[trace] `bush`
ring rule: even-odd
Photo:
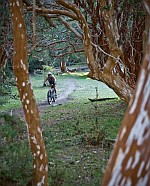
[[[24,122],[19,119],[18,116],[11,116],[7,114],[3,114],[5,115],[0,115],[0,129],[1,133],[0,138],[0,181],[2,181],[3,185],[15,183],[16,186],[22,185],[20,186],[27,185],[27,184],[31,178],[32,174],[32,167],[31,154],[28,141],[27,140],[27,134]]]
[[[44,61],[40,61],[36,59],[32,59],[30,60],[29,58],[29,72],[31,73],[35,72],[33,71],[38,69],[42,70],[43,69],[42,65],[44,65]]]

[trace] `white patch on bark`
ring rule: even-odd
[[[112,28],[113,26],[113,24],[111,20],[110,25]]]
[[[133,162],[133,157],[130,157],[127,163],[125,170],[127,170],[131,168],[132,160]]]
[[[41,161],[43,158],[43,154],[41,154],[40,157]]]
[[[124,177],[121,181],[120,185],[123,186],[125,185],[126,178]]]
[[[44,168],[44,166],[45,165],[41,164],[39,171],[42,172]]]
[[[120,148],[117,156],[116,159],[114,167],[112,171],[112,176],[108,184],[110,186],[114,185],[118,185],[117,182],[118,184],[122,175],[121,169],[122,171],[122,165],[123,161],[126,156],[126,153],[127,155],[129,151],[129,147],[127,147],[124,152],[123,152],[122,148]],[[129,186],[131,185],[130,182],[132,181],[128,180]]]
[[[137,150],[135,154],[135,158],[133,164],[132,165],[132,169],[134,169],[139,162],[140,160],[140,155],[141,155],[140,151]]]
[[[37,151],[38,156],[40,153],[40,151]]]
[[[26,100],[26,103],[29,104],[31,102],[28,100]]]
[[[37,145],[37,141],[34,135],[33,137],[32,135],[31,139],[35,145],[36,143]]]
[[[26,96],[25,95],[24,93],[23,95],[22,102],[23,102]]]
[[[45,182],[45,174],[42,178],[41,182],[38,183],[37,186],[42,186]]]
[[[47,173],[48,171],[48,165],[46,165],[45,170]]]
[[[17,6],[19,6],[19,1],[16,2]]]
[[[145,71],[146,70],[142,69],[139,83],[137,89],[135,96],[135,99],[130,109],[129,114],[133,114],[137,106],[137,103],[139,99],[140,94],[142,90],[143,85],[145,77]]]
[[[144,168],[145,163],[146,162],[142,161],[140,167],[138,171],[137,177],[140,177],[142,173],[143,168]]]
[[[25,109],[27,110],[27,105],[25,105]]]
[[[36,146],[39,151],[40,149],[40,145],[38,145]]]
[[[122,130],[122,131],[120,135],[120,140],[122,140],[126,132],[126,128],[125,126]]]
[[[24,87],[25,86],[25,82],[22,82],[22,86]]]
[[[41,134],[41,130],[40,127],[37,127],[37,131]]]
[[[87,57],[87,64],[89,64],[89,61]]]
[[[146,176],[145,174],[145,176],[140,178],[136,186],[145,186],[150,184],[148,182],[149,176],[148,172]]]
[[[23,27],[22,26],[21,22],[19,25],[19,28]]]
[[[117,176],[122,175],[121,170],[121,165],[124,158],[124,154],[122,149],[119,149],[118,156],[117,156],[115,164],[113,169],[112,174],[111,180],[110,180],[108,185],[110,186],[114,185],[114,182],[116,184],[119,180],[118,179],[119,177]]]
[[[23,64],[23,68],[26,72],[26,66],[27,65]]]
[[[130,178],[128,178],[126,184],[126,186],[133,186],[131,181]]]
[[[133,140],[137,140],[137,145],[142,145],[145,140],[149,138],[150,134],[150,129],[149,131],[150,123],[150,119],[148,115],[148,112],[144,111],[144,108],[141,108],[146,104],[142,104],[141,107],[140,113],[139,113],[134,125],[131,130],[127,140],[126,145],[129,146],[133,143]],[[145,135],[145,130],[147,130],[147,132]]]
[[[150,73],[149,73],[147,78],[148,78],[144,87],[142,98],[142,101],[138,115],[134,124],[134,125],[131,130],[126,144],[129,145],[134,141],[132,140],[137,140],[137,145],[142,145],[144,141],[148,139],[150,135],[150,129],[149,131],[150,125],[150,119],[148,113],[149,112],[145,110],[145,106],[146,104],[150,104]],[[136,95],[135,100],[132,106],[131,105],[130,114],[131,114],[135,111],[140,94],[141,90],[143,86],[145,74],[145,70],[142,70],[141,74],[141,78],[140,85],[138,87]],[[147,132],[145,135],[145,131],[147,130]]]
[[[43,183],[44,185],[45,181],[45,174],[42,178],[41,183]]]
[[[30,136],[29,138],[30,135],[29,130],[29,126],[26,122],[27,131],[29,144],[30,144],[30,139],[29,141]]]
[[[146,170],[150,170],[150,158],[146,166]]]

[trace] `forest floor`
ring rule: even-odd
[[[54,105],[49,105],[46,98],[48,87],[42,87],[43,76],[32,76],[32,83],[35,96],[40,114],[41,126],[48,156],[49,158],[49,185],[53,186],[70,185],[74,186],[78,185],[87,186],[98,186],[102,182],[103,174],[113,146],[113,142],[116,138],[126,107],[126,104],[119,99],[117,97],[107,86],[100,82],[94,81],[88,78],[83,74],[76,74],[70,75],[69,74],[62,76],[57,76],[57,93],[58,97]],[[29,146],[26,127],[24,119],[24,114],[19,99],[16,95],[17,99],[9,100],[6,105],[9,106],[7,110],[3,109],[0,119],[1,140],[0,147],[1,151],[0,166],[0,185],[5,186],[19,186],[32,185],[28,184],[32,178],[32,155]],[[114,98],[111,100],[91,102],[96,99],[96,89],[100,99],[109,98]],[[0,108],[7,108],[3,104]]]

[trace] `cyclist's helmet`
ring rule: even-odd
[[[48,75],[52,75],[52,73],[50,72],[48,72]]]

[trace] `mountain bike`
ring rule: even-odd
[[[47,100],[49,104],[50,104],[54,103],[56,99],[55,96],[54,86],[52,84],[51,86],[47,93]]]

